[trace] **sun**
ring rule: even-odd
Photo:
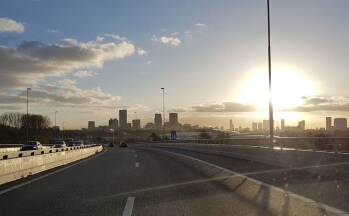
[[[303,73],[301,71],[291,67],[283,66],[276,66],[272,68],[272,99],[274,110],[279,111],[298,106],[303,103],[302,96],[314,95],[316,92],[315,84]],[[269,78],[267,69],[257,68],[244,78],[239,87],[239,92],[237,98],[237,102],[247,104],[245,103],[253,104],[260,109],[268,109],[269,103]]]

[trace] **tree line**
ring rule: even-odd
[[[50,118],[46,116],[34,114],[25,114],[17,112],[8,112],[0,115],[0,144],[17,144],[24,143],[27,139],[27,128],[28,130],[28,136],[29,140],[37,140],[43,143],[47,142],[50,136],[52,131]]]

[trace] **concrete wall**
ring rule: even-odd
[[[70,163],[87,157],[95,154],[103,150],[102,146],[94,146],[92,147],[72,150],[66,151],[62,151],[31,156],[1,160],[0,161],[0,184],[3,184],[12,181],[50,169],[56,167]]]
[[[286,168],[298,169],[304,171],[316,174],[329,176],[337,178],[349,178],[349,154],[329,152],[297,151],[299,150],[278,150],[267,148],[235,146],[224,144],[211,144],[177,143],[144,143],[139,146],[152,147],[171,148],[212,154],[233,157],[242,159],[255,161],[261,163],[273,165]]]

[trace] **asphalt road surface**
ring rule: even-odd
[[[46,172],[12,183],[0,186],[0,215],[124,215],[247,215],[274,215],[269,209],[257,204],[252,200],[244,197],[227,188],[221,181],[211,179],[211,175],[201,170],[206,166],[199,161],[192,160],[181,156],[154,149],[138,148],[122,148],[114,147],[84,161]],[[263,170],[263,165],[256,165],[258,169],[252,170],[254,166],[246,167],[250,162],[236,159],[221,157],[221,160],[211,155],[190,153],[193,156],[216,163],[230,164],[237,171],[254,172]]]

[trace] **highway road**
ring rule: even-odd
[[[0,200],[1,206],[0,215],[135,215],[276,215],[270,206],[279,205],[280,200],[271,202],[272,192],[266,194],[258,191],[258,196],[253,199],[249,198],[245,191],[239,192],[239,187],[244,189],[244,184],[249,184],[244,181],[237,187],[230,187],[229,182],[232,174],[211,166],[204,162],[176,154],[177,153],[184,153],[218,165],[230,164],[227,168],[242,172],[249,172],[253,178],[257,176],[257,171],[275,170],[275,167],[266,166],[237,159],[194,153],[177,151],[173,153],[155,149],[137,148],[115,148],[108,148],[103,152],[91,158],[60,168],[42,173],[26,179],[0,186]],[[293,210],[299,210],[300,207],[290,208],[284,206],[282,215],[293,215]],[[304,215],[312,215],[312,212],[303,211]]]

